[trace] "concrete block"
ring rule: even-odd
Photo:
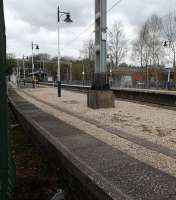
[[[93,109],[107,108],[111,108],[115,107],[115,100],[114,93],[112,91],[108,90],[89,90],[87,96],[87,103],[88,107],[92,108]]]

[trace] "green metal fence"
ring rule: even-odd
[[[7,190],[7,199],[13,199],[15,191],[16,179],[16,167],[13,159],[12,157],[11,150],[9,147],[8,163],[8,175]]]
[[[13,199],[15,187],[15,164],[14,164],[12,156],[10,147],[8,141],[8,120],[7,115],[8,111],[7,102],[7,98],[6,73],[6,41],[5,28],[4,15],[3,4],[3,0],[0,0],[0,200],[9,200]]]
[[[12,157],[10,148],[9,147],[8,163],[6,167],[7,168],[2,169],[1,167],[0,172],[0,199],[3,200],[12,200],[14,197],[16,181],[16,169],[15,164]],[[2,161],[1,158],[0,160]]]

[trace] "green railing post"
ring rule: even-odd
[[[3,0],[0,0],[0,200],[8,200],[12,199],[14,190],[15,178],[15,166],[12,157],[10,149],[8,143],[8,116],[7,98],[6,71],[6,43],[5,26],[4,13],[3,4]]]

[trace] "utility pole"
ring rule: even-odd
[[[107,51],[106,45],[107,39],[107,0],[95,0],[95,70],[94,79],[92,85],[92,90],[90,90],[88,94],[88,98],[87,103],[88,101],[88,107],[90,107],[94,109],[101,108],[105,108],[114,107],[114,97],[112,92],[110,89],[109,84],[109,80],[107,66],[106,62],[107,56],[106,57]]]
[[[109,89],[109,83],[107,79],[107,74],[106,57],[107,52],[106,51],[107,29],[107,0],[95,0],[95,76],[93,85],[93,89],[104,90],[105,90]]]

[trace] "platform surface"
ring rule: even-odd
[[[104,125],[85,114],[85,116],[80,115],[75,111],[69,108],[77,103],[75,99],[67,99],[57,100],[59,103],[46,101],[52,97],[47,93],[52,89],[43,88],[39,88],[34,91],[31,89],[10,89],[9,96],[13,104],[17,109],[31,124],[37,128],[38,132],[48,139],[53,145],[57,147],[58,151],[61,151],[68,161],[74,165],[77,170],[82,172],[86,178],[90,179],[95,186],[95,194],[97,194],[96,190],[105,194],[103,199],[116,199],[157,200],[172,200],[176,199],[176,158],[175,147],[169,148],[169,146],[160,144],[143,137],[139,137],[127,131]],[[67,105],[71,104],[67,109],[63,106],[64,102],[60,102],[64,100]],[[37,92],[45,96],[35,96]],[[100,113],[109,111],[101,110]],[[76,175],[79,180],[79,172]],[[88,185],[88,189],[92,186]],[[95,112],[90,110],[88,112]]]

